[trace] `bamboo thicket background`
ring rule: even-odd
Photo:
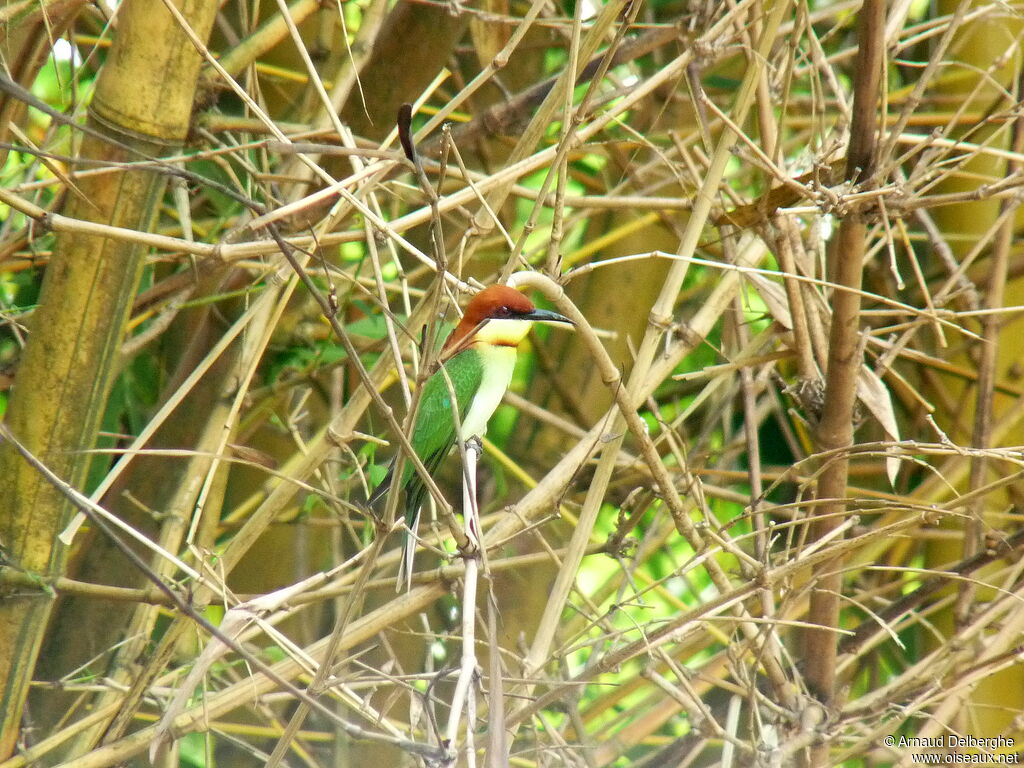
[[[1024,252],[1020,243],[1022,9],[1015,3],[900,0],[556,3],[545,0],[273,2],[15,0],[0,10],[0,385],[4,421],[0,471],[0,767],[146,765],[151,745],[158,765],[874,766],[910,764],[899,737],[1006,737],[963,753],[1019,754],[1024,734],[1022,469]],[[443,512],[424,510],[424,544],[411,593],[392,589],[401,537],[362,503],[383,474],[436,345],[471,290],[517,273],[537,301],[587,318],[577,334],[539,328],[523,346],[512,390],[491,424],[478,477],[487,551],[475,606],[463,601],[466,566]],[[400,104],[411,103],[420,174],[403,155],[394,128]],[[459,510],[460,459],[453,454],[435,480]],[[467,712],[448,713],[460,681],[472,681]]]

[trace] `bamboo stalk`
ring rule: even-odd
[[[117,356],[145,259],[145,251],[136,245],[102,237],[60,236],[45,277],[31,335],[19,371],[19,382],[6,415],[12,431],[59,476],[80,487],[84,481],[92,458],[81,450],[92,446],[117,366]],[[197,53],[159,1],[143,0],[123,8],[119,35],[99,78],[89,114],[94,132],[83,140],[81,157],[118,163],[161,153],[181,142],[188,129],[199,64]],[[56,542],[56,535],[66,522],[70,510],[63,498],[7,445],[0,454],[0,533],[20,569],[60,576],[68,551]],[[0,756],[10,755],[18,737],[21,710],[53,602],[22,597],[3,601],[0,611],[0,698],[4,703],[0,723]],[[66,215],[73,219],[96,221],[104,226],[151,231],[165,182],[164,175],[149,170],[80,182],[83,195],[70,197]],[[215,7],[197,0],[182,6],[192,25],[205,36],[212,25]],[[38,711],[36,715],[44,725],[59,713]],[[96,138],[103,133],[115,138],[117,145]]]
[[[832,294],[832,319],[829,333],[824,408],[815,436],[820,451],[843,451],[853,446],[853,414],[857,391],[857,380],[862,361],[860,319],[862,270],[868,231],[866,214],[855,211],[843,218],[836,239],[830,249],[830,280],[845,289]],[[874,180],[879,86],[884,70],[885,3],[881,0],[867,0],[862,9],[858,34],[861,59],[854,88],[853,117],[845,177],[870,183]],[[805,631],[803,653],[806,666],[805,678],[813,694],[827,707],[833,706],[836,687],[837,630],[842,586],[841,559],[834,559],[815,568],[807,620],[818,627]],[[836,532],[848,512],[847,491],[849,456],[842,456],[827,464],[818,481],[816,496],[825,503],[816,510],[811,531],[812,542]],[[831,746],[827,740],[812,748],[811,765],[827,765]]]

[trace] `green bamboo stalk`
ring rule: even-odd
[[[93,446],[117,368],[117,359],[147,250],[112,238],[59,235],[43,283],[39,307],[34,314],[7,415],[11,431],[56,474],[78,488],[86,481],[91,456],[83,451]],[[136,0],[120,7],[117,39],[98,78],[89,118],[93,132],[82,141],[80,157],[111,162],[137,160],[140,153],[157,156],[179,147],[188,130],[200,57],[160,0]],[[0,535],[14,568],[51,578],[63,573],[68,553],[56,536],[69,519],[70,509],[60,492],[51,486],[8,445],[0,446]],[[21,713],[54,600],[37,594],[15,594],[0,602],[0,758],[11,754],[19,737]],[[80,180],[81,195],[69,196],[66,216],[145,231],[152,229],[167,177],[157,171],[141,171]],[[217,5],[198,0],[184,0],[180,9],[203,40],[210,31]]]

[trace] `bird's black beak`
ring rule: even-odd
[[[527,313],[525,313],[520,317],[525,320],[529,320],[534,322],[566,324],[572,326],[576,325],[573,321],[566,317],[556,312],[542,309],[535,309]]]

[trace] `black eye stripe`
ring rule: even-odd
[[[514,319],[518,318],[524,313],[515,309],[508,305],[500,305],[491,312],[489,316],[490,319]]]

